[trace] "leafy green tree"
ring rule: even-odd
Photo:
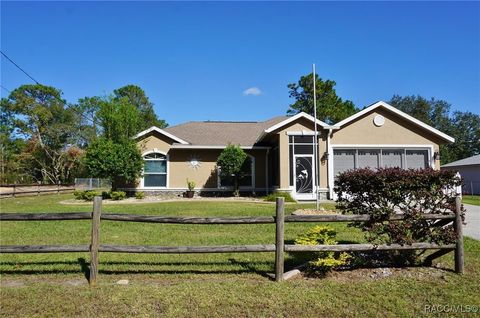
[[[112,190],[116,190],[120,186],[126,183],[135,183],[140,176],[143,168],[143,159],[137,146],[134,142],[127,142],[117,143],[110,139],[102,137],[92,143],[87,149],[84,162],[86,170],[91,177],[106,178],[111,180],[112,184]]]
[[[98,121],[97,114],[101,106],[105,101],[105,99],[97,96],[92,97],[88,97],[80,98],[75,106],[77,111],[83,115],[80,117],[81,135],[81,139],[79,143],[84,149],[92,142],[96,139],[101,131]]]
[[[78,142],[78,114],[71,108],[67,106],[66,101],[62,99],[62,91],[53,87],[36,84],[34,85],[23,85],[11,92],[7,100],[2,101],[2,112],[15,128],[15,134],[23,135],[28,144],[27,151],[29,155],[20,157],[29,159],[27,166],[31,168],[29,174],[43,181],[54,183],[66,181],[69,177],[72,167],[69,157],[68,149]],[[9,138],[12,137],[11,130]]]
[[[455,143],[443,145],[440,146],[441,162],[443,164],[469,157],[480,153],[480,116],[470,112],[464,112],[456,111],[451,114],[451,104],[443,100],[429,99],[419,96],[404,96],[394,95],[389,103],[393,106],[401,110],[431,126],[455,138]]]
[[[235,196],[239,196],[239,180],[242,176],[242,169],[247,157],[247,155],[240,146],[236,145],[229,144],[222,152],[219,156],[217,160],[217,164],[220,168],[220,172],[222,177],[228,178],[232,177],[234,182],[234,192]]]
[[[331,80],[323,80],[316,75],[315,87],[316,91],[317,109],[317,118],[329,124],[332,124],[340,121],[355,113],[357,110],[352,101],[348,100],[343,101],[336,93],[335,88],[336,82]],[[298,83],[292,83],[287,86],[290,90],[289,97],[294,98],[295,102],[289,106],[291,108],[286,112],[289,114],[296,114],[303,111],[313,116],[313,73],[301,77]]]
[[[140,113],[140,119],[139,124],[138,131],[141,131],[151,127],[152,126],[156,126],[160,128],[164,128],[168,126],[164,120],[159,119],[155,113],[153,108],[153,104],[146,95],[143,89],[138,86],[134,85],[127,85],[118,89],[114,90],[113,94],[115,99],[119,99],[126,98],[130,104],[134,105],[138,109]]]
[[[18,137],[15,133],[14,115],[9,104],[9,100],[3,97],[0,101],[0,153],[0,171],[1,175],[0,180],[3,183],[13,183],[20,179],[22,173],[19,162],[18,157],[24,148],[26,143],[24,139]]]
[[[141,120],[141,114],[138,108],[131,104],[128,99],[124,97],[120,98],[109,97],[98,100],[88,100],[87,103],[91,103],[97,107],[95,117],[101,128],[100,137],[92,141],[87,149],[84,162],[86,171],[90,177],[107,178],[111,180],[113,189],[115,190],[122,185],[135,182],[141,175],[143,167],[143,159],[139,150],[136,144],[131,137],[138,133],[138,127]]]
[[[102,129],[101,135],[105,138],[113,141],[117,143],[121,143],[129,141],[132,137],[138,133],[141,120],[141,114],[137,108],[129,102],[127,98],[106,98],[99,104],[99,108],[96,114],[96,117]]]
[[[451,128],[448,132],[455,138],[455,143],[445,146],[445,150],[443,156],[445,156],[444,161],[446,163],[469,157],[480,153],[480,116],[471,112],[465,112],[455,111],[453,115]]]

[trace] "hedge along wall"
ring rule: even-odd
[[[414,242],[428,242],[440,244],[449,244],[455,241],[456,235],[452,226],[421,218],[420,216],[426,213],[443,214],[455,213],[455,190],[462,182],[461,178],[457,176],[455,171],[441,171],[430,169],[416,169],[384,168],[373,170],[367,169],[350,170],[338,175],[335,185],[335,191],[338,196],[338,205],[343,213],[360,214],[367,214],[371,216],[371,221],[351,224],[365,231],[367,240],[372,243],[403,244],[410,244]],[[394,213],[403,213],[407,217],[402,221],[385,222]],[[462,218],[465,211],[462,205]]]

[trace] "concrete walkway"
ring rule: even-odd
[[[480,240],[480,206],[471,205],[467,204],[463,204],[466,210],[466,216],[465,214],[467,224],[464,227],[464,229],[463,234],[470,237],[475,239]]]

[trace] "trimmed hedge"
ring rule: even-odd
[[[457,176],[455,171],[439,171],[431,169],[415,169],[385,168],[373,170],[367,168],[347,171],[338,175],[335,185],[335,191],[338,196],[338,207],[343,213],[360,214],[367,214],[371,216],[371,221],[353,224],[365,231],[367,240],[374,243],[388,243],[409,244],[415,242],[453,243],[456,238],[452,227],[438,227],[432,226],[433,221],[421,219],[421,215],[427,213],[446,214],[455,212],[455,188],[462,184],[462,180]],[[402,212],[407,218],[400,222],[385,222],[391,215]],[[462,208],[462,214],[466,211]]]

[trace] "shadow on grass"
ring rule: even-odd
[[[346,253],[352,256],[353,262],[348,262],[345,266],[335,269],[335,271],[344,272],[360,269],[397,268],[395,269],[406,268],[433,268],[447,272],[456,272],[445,264],[433,266],[433,260],[453,251],[451,250],[441,250],[430,254],[430,250],[423,250],[417,251],[416,261],[410,263],[401,258],[406,251],[399,251],[401,254],[392,259],[392,252],[398,251],[355,251]],[[289,257],[285,259],[285,272],[294,268],[298,268],[305,272],[306,276],[321,278],[326,276],[317,272],[309,273],[308,266],[308,262],[318,258],[318,252],[296,252],[294,253],[286,253]],[[345,240],[339,240],[337,244],[359,244],[359,241]],[[294,244],[294,240],[287,240],[284,244]]]
[[[128,262],[114,261],[100,262],[100,266],[104,268],[99,269],[99,274],[109,275],[124,274],[170,274],[172,275],[179,274],[247,274],[245,273],[256,274],[271,279],[267,271],[260,270],[259,267],[267,265],[273,268],[273,262],[263,261],[254,262],[240,261],[232,258],[227,261],[221,262]],[[0,270],[0,275],[10,274],[17,275],[54,274],[74,274],[83,273],[86,279],[89,280],[90,273],[89,264],[84,258],[78,258],[78,261],[51,261],[29,262],[1,262],[0,265],[17,267],[15,269],[11,269]],[[46,266],[66,266],[79,266],[79,269],[51,268],[40,268]],[[118,269],[108,269],[108,266],[125,266],[129,268],[128,270]],[[214,269],[210,270],[207,266],[225,266],[225,269]],[[29,266],[38,267],[38,269],[20,269],[24,266]],[[174,267],[171,269],[161,269],[155,268],[161,266]],[[206,265],[206,269],[194,269],[189,267],[198,267]],[[241,267],[241,269],[228,269],[228,267]],[[147,269],[141,267],[152,266],[153,268]],[[188,268],[177,268],[179,267],[186,267]]]
[[[238,265],[246,269],[246,272],[249,272],[257,274],[268,279],[273,280],[272,275],[270,275],[265,271],[259,270],[252,264],[257,264],[259,263],[255,263],[243,261],[238,261],[234,259],[229,259],[230,263],[234,265]],[[262,262],[266,264],[272,264],[269,262]]]

